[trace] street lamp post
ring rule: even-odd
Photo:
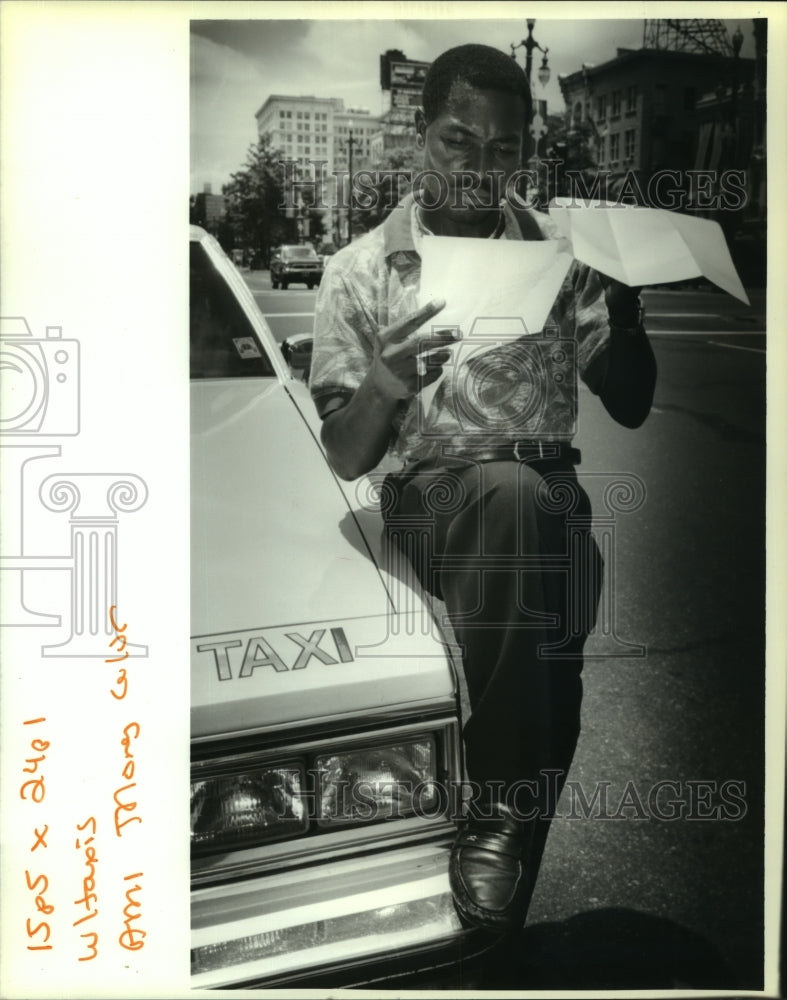
[[[532,34],[535,23],[535,19],[527,19],[528,37],[516,45],[510,44],[512,58],[516,58],[515,53],[517,49],[524,47],[526,51],[525,71],[529,87],[531,85],[532,65],[532,55],[534,48],[542,52],[544,57],[538,73],[539,81],[544,87],[549,80],[550,76],[550,70],[548,64],[547,56],[549,49],[541,47],[539,43],[534,39]]]
[[[540,106],[537,102],[532,100],[532,70],[533,50],[538,49],[543,55],[542,64],[538,71],[538,80],[543,88],[549,81],[551,73],[548,63],[548,48],[542,48],[538,42],[533,38],[533,30],[535,23],[535,19],[527,19],[528,36],[516,45],[510,42],[511,58],[516,60],[516,51],[524,46],[526,53],[525,72],[531,95],[531,119],[528,123],[528,129],[534,140],[534,150],[529,162],[537,162],[539,143],[546,134],[546,123],[540,112]]]
[[[740,66],[739,57],[744,37],[739,25],[732,38],[733,56],[732,90],[731,97],[731,109],[732,127],[734,131],[734,136],[732,152],[732,167],[738,167],[738,104],[739,70]]]
[[[713,165],[716,170],[716,185],[719,190],[722,183],[720,179],[728,169],[737,167],[739,152],[738,94],[739,86],[739,56],[744,38],[739,26],[732,38],[733,59],[731,67],[718,82],[715,91],[717,103],[717,113],[721,147],[719,159]],[[720,211],[716,212],[729,246],[733,244],[740,214]],[[732,83],[728,91],[727,79]]]
[[[357,142],[353,136],[353,131],[352,122],[349,123],[349,133],[347,142],[348,152],[349,190],[348,195],[348,227],[347,242],[350,243],[352,239],[353,225],[352,215],[353,201],[353,147]]]

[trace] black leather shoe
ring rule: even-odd
[[[528,830],[522,822],[515,820],[503,807],[497,807],[493,818],[469,818],[459,833],[452,848],[449,869],[449,880],[457,912],[464,921],[473,926],[500,932],[523,928],[528,905],[526,862],[530,838]]]

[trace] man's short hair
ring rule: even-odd
[[[498,91],[520,96],[524,102],[526,113],[525,122],[529,121],[532,105],[530,90],[525,73],[516,60],[493,47],[479,44],[466,44],[446,50],[432,63],[425,78],[422,101],[427,124],[431,122],[442,112],[454,83],[463,82],[477,89]]]

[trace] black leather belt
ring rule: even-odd
[[[465,458],[476,461],[503,461],[508,460],[528,463],[555,460],[575,465],[581,464],[581,451],[565,442],[543,441],[514,441],[488,447],[480,447],[476,449],[470,444],[457,449],[443,448],[443,454],[447,457]]]

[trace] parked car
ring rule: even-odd
[[[349,485],[335,478],[319,442],[319,422],[306,386],[291,374],[245,282],[213,238],[194,226],[191,231],[191,726],[192,986],[199,988],[373,984],[395,976],[432,977],[487,946],[486,939],[462,926],[452,904],[446,868],[456,823],[448,800],[440,794],[462,778],[460,707],[452,652],[403,561],[388,559],[371,478]]]
[[[283,245],[274,252],[271,258],[270,269],[271,282],[273,289],[280,287],[285,290],[293,282],[305,283],[310,290],[322,279],[323,267],[321,259],[311,245],[305,245]]]

